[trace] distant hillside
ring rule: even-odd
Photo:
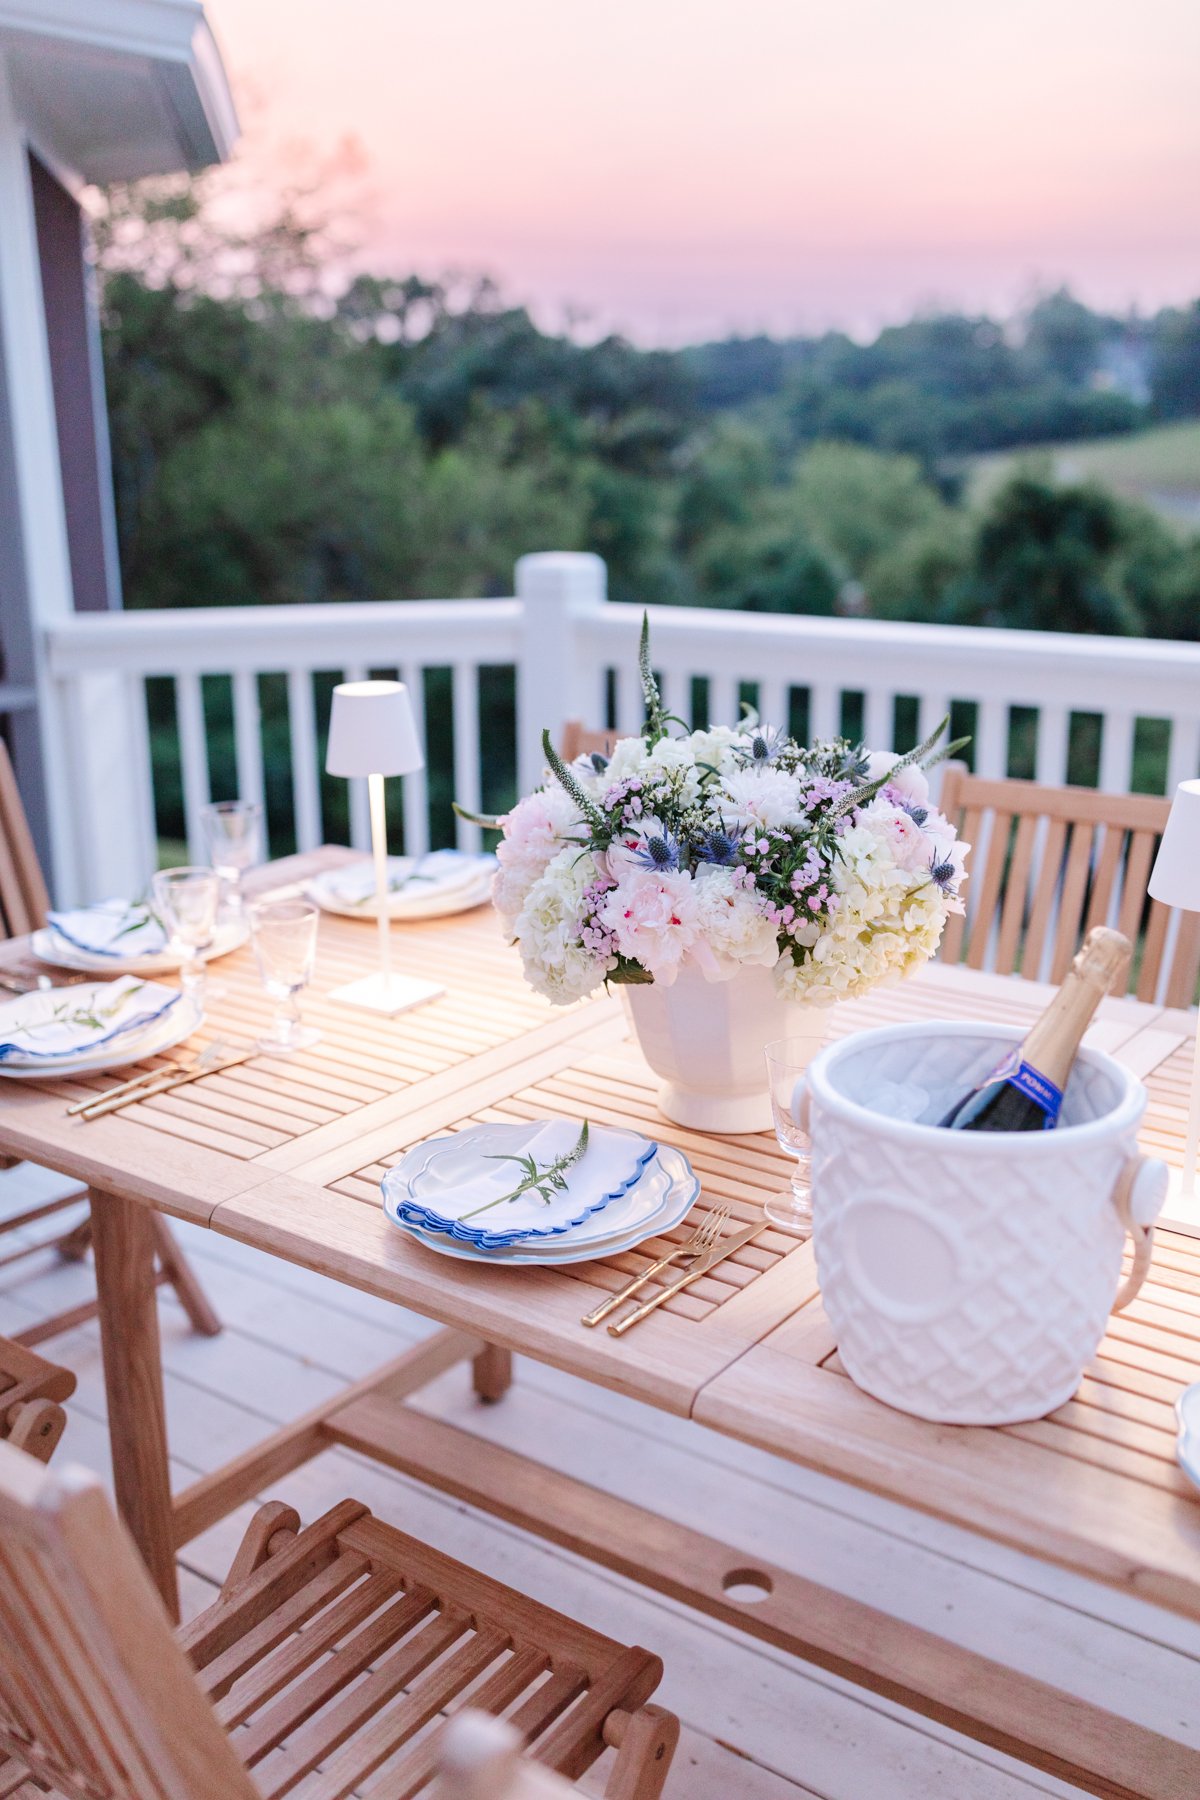
[[[1092,481],[1118,494],[1147,504],[1164,519],[1187,533],[1200,531],[1200,422],[1189,421],[1101,440],[1045,445],[983,455],[973,460],[967,488],[972,502],[984,503],[1021,462],[1052,469],[1055,480],[1065,483]]]

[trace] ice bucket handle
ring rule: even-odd
[[[1119,1312],[1125,1309],[1140,1291],[1150,1267],[1155,1234],[1154,1225],[1166,1196],[1169,1178],[1166,1166],[1159,1160],[1137,1154],[1127,1160],[1118,1178],[1113,1194],[1113,1202],[1133,1246],[1132,1265],[1115,1298],[1112,1311]]]

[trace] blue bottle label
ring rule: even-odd
[[[995,1070],[991,1079],[1007,1081],[1039,1106],[1053,1121],[1057,1121],[1062,1103],[1062,1091],[1031,1064],[1023,1060],[1014,1051]]]

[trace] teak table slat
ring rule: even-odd
[[[811,1248],[769,1230],[621,1340],[580,1327],[581,1314],[662,1250],[661,1240],[590,1264],[514,1270],[446,1260],[409,1240],[387,1222],[378,1200],[381,1174],[415,1142],[477,1121],[562,1116],[635,1127],[681,1147],[702,1179],[701,1205],[723,1203],[747,1222],[790,1170],[771,1136],[713,1137],[667,1125],[656,1112],[653,1081],[611,997],[556,1011],[529,991],[488,909],[393,930],[398,966],[444,983],[444,998],[391,1021],[338,1007],[328,990],[374,964],[370,922],[322,918],[316,979],[304,1004],[323,1041],[293,1058],[261,1058],[91,1124],[67,1117],[65,1105],[114,1079],[0,1083],[0,1147],[86,1181],[93,1189],[105,1372],[119,1504],[170,1606],[175,1604],[174,1547],[330,1443],[348,1444],[518,1522],[1088,1788],[1104,1794],[1172,1797],[1200,1791],[1200,1755],[778,1568],[765,1606],[745,1609],[723,1591],[737,1552],[407,1408],[404,1399],[456,1361],[474,1362],[477,1389],[493,1399],[506,1387],[513,1350],[1200,1620],[1200,1507],[1174,1464],[1171,1399],[1200,1369],[1200,1240],[1164,1232],[1144,1294],[1111,1328],[1075,1399],[1047,1421],[993,1432],[931,1426],[873,1402],[846,1377],[821,1303]],[[170,1212],[452,1326],[171,1501],[148,1224],[151,1207]],[[1191,1020],[1124,998],[1106,1001],[1091,1038],[1148,1082],[1145,1147],[1180,1161]],[[935,964],[914,980],[839,1009],[835,1031],[925,1017],[1032,1021],[1049,991],[1033,983]],[[196,1040],[159,1059],[165,1066],[215,1037],[242,1043],[264,1027],[270,1010],[246,948],[215,965],[210,1014]],[[259,871],[259,891],[287,892],[349,852],[329,849]],[[27,942],[5,946],[4,966],[32,968]]]

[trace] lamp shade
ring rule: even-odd
[[[329,774],[346,778],[370,775],[394,776],[414,772],[424,766],[424,757],[416,728],[407,687],[400,682],[378,680],[339,684],[334,688],[325,768]]]
[[[1178,785],[1148,886],[1151,897],[1167,905],[1200,913],[1200,780],[1188,780]]]

